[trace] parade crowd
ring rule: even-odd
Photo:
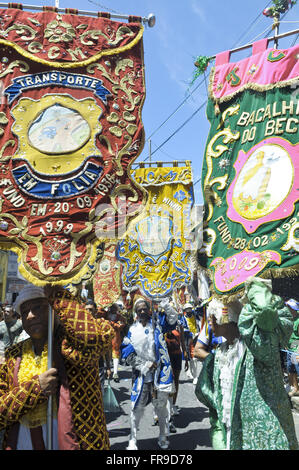
[[[246,281],[243,296],[225,304],[213,296],[200,299],[190,295],[181,307],[171,296],[155,301],[136,295],[130,309],[120,300],[106,308],[97,305],[87,291],[76,295],[60,287],[40,287],[28,285],[18,295],[13,305],[2,303],[0,310],[0,435],[2,450],[46,450],[47,434],[47,409],[49,397],[53,398],[53,450],[109,450],[110,446],[103,404],[106,380],[120,382],[119,364],[131,370],[131,411],[127,450],[138,450],[138,434],[146,406],[151,405],[153,409],[153,420],[157,427],[157,442],[160,449],[170,449],[169,434],[175,432],[174,417],[183,411],[177,406],[182,366],[194,385],[194,401],[207,406],[209,413],[211,442],[213,450],[297,450],[298,446],[292,413],[291,397],[299,395],[298,379],[299,367],[299,303],[295,298],[285,299],[273,294],[271,280],[254,277]],[[48,325],[49,311],[53,313],[53,365],[48,368]]]

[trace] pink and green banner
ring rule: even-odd
[[[267,39],[253,44],[252,55],[236,63],[230,62],[230,51],[218,54],[210,79],[207,113],[211,126],[206,146],[202,172],[202,186],[205,205],[203,246],[199,253],[199,264],[210,272],[213,283],[213,289],[216,295],[229,298],[239,294],[249,276],[283,277],[299,273],[299,149],[298,138],[299,116],[299,45],[286,49],[267,49]]]

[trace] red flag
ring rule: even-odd
[[[15,250],[19,255],[20,271],[27,280],[39,285],[50,282],[64,284],[80,281],[97,258],[97,245],[103,240],[119,238],[124,232],[128,221],[139,213],[145,191],[130,179],[128,167],[142,150],[144,139],[141,111],[145,94],[142,39],[143,28],[137,18],[127,24],[102,17],[94,18],[77,15],[75,11],[65,14],[49,11],[34,13],[15,8],[0,10],[1,32],[0,76],[3,95],[0,110],[0,248]]]

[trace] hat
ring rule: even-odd
[[[183,306],[183,310],[185,310],[189,308],[193,309],[193,305],[191,303],[187,303]]]
[[[290,300],[286,301],[286,305],[287,305],[293,309],[294,310],[299,311],[299,302],[298,302],[294,299],[288,299]]]
[[[28,285],[23,288],[16,299],[14,305],[14,309],[20,314],[21,305],[25,302],[29,300],[40,298],[47,298],[45,294],[44,289],[41,287],[36,286],[32,285]]]
[[[213,315],[216,319],[217,324],[219,325],[232,322],[238,323],[238,318],[241,311],[242,306],[239,301],[235,301],[230,303],[226,305],[217,299],[213,299],[209,304],[207,308],[207,317]]]

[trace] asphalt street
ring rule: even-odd
[[[169,435],[170,446],[168,451],[185,451],[212,450],[209,434],[209,418],[207,408],[197,400],[194,391],[195,386],[185,372],[182,369],[180,381],[177,404],[181,409],[179,415],[174,417],[174,422],[177,432]],[[131,371],[130,367],[120,366],[119,371],[120,382],[118,384],[112,380],[110,383],[116,399],[120,407],[119,411],[115,412],[106,412],[106,417],[110,440],[111,450],[116,452],[125,450],[128,443],[130,432],[130,414],[131,404],[130,400],[131,384]],[[153,406],[150,404],[146,407],[144,415],[141,421],[138,433],[138,449],[141,451],[160,451],[157,442],[159,431],[158,426],[153,426]],[[293,408],[293,415],[298,441],[299,439],[299,411]],[[198,372],[201,366],[199,362]]]
[[[208,410],[197,399],[194,393],[195,386],[183,370],[181,373],[178,396],[176,404],[181,408],[179,415],[174,417],[174,422],[177,432],[169,435],[170,446],[168,450],[197,450],[204,449],[208,450],[212,449],[209,436],[209,427]],[[131,369],[128,367],[120,366],[119,372],[120,382],[116,383],[112,380],[110,385],[121,408],[119,412],[106,413],[106,417],[110,440],[111,450],[125,450],[128,443],[130,432],[130,416],[131,404],[130,400],[131,384]],[[138,450],[159,450],[157,443],[159,432],[159,427],[154,425],[153,414],[153,406],[150,404],[146,407],[144,415],[140,423],[140,427],[137,435],[138,439]]]

